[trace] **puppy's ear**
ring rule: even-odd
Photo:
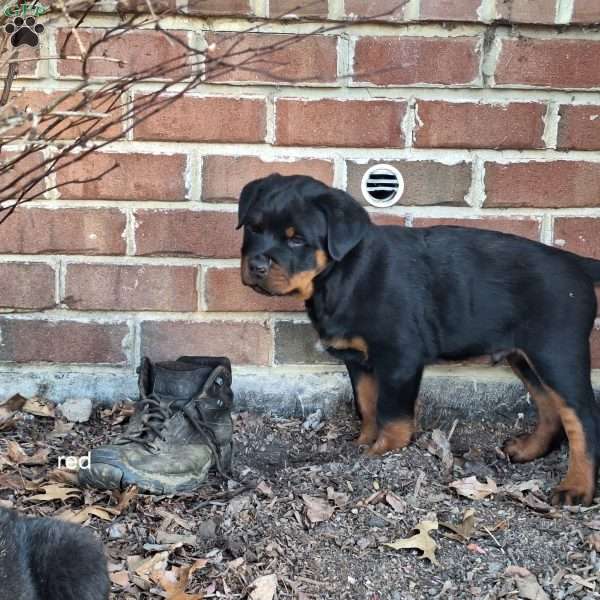
[[[327,237],[328,253],[334,261],[339,261],[351,251],[363,238],[371,222],[367,212],[361,205],[348,194],[340,190],[331,188],[328,192],[317,197],[316,202],[326,215],[327,223]]]
[[[241,193],[238,206],[238,224],[236,229],[240,229],[245,223],[250,210],[258,197],[261,188],[264,181],[265,178],[254,180],[245,185]]]

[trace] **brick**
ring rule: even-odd
[[[266,365],[270,363],[272,340],[271,333],[265,324],[256,322],[237,322],[215,321],[204,322],[186,321],[144,321],[141,326],[141,340],[142,354],[154,360],[167,360],[180,355],[216,355],[227,356],[236,364]]]
[[[478,10],[481,4],[481,0],[421,0],[420,9],[420,19],[432,21],[471,21],[479,21]]]
[[[591,88],[600,86],[600,63],[597,59],[600,52],[600,41],[584,40],[518,38],[520,39],[503,40],[495,75],[495,83],[501,85],[523,85],[556,88],[573,89]]]
[[[184,47],[176,43],[161,31],[143,30],[133,30],[117,36],[99,44],[94,49],[91,56],[96,58],[88,61],[88,75],[93,78],[118,78],[136,73],[147,72],[143,80],[179,80],[191,76],[191,67],[187,65],[187,52]],[[70,29],[60,29],[57,33],[57,47],[64,57],[81,57],[81,52],[79,44],[73,35],[67,39]],[[83,77],[82,62],[80,58],[71,59],[63,58],[58,61],[58,73],[60,77],[74,77],[79,78]],[[100,40],[105,35],[103,30],[78,28],[78,35],[85,49]],[[181,31],[170,31],[169,34],[183,43],[188,44],[188,33]],[[118,60],[102,60],[104,57]],[[159,66],[167,63],[163,68]]]
[[[2,231],[0,238],[0,253],[13,254],[77,254],[100,255],[121,255],[125,253],[126,244],[123,238],[126,224],[126,216],[117,209],[100,209],[96,210],[74,209],[49,210],[45,209],[20,207],[1,225]]]
[[[281,320],[275,323],[275,364],[333,364],[340,363],[325,351],[318,349],[319,338],[313,327],[308,323]]]
[[[471,164],[464,162],[453,165],[447,165],[431,161],[386,161],[386,163],[398,169],[403,177],[405,186],[404,193],[397,204],[404,205],[434,205],[438,204],[455,205],[466,205],[465,197],[471,185]],[[362,195],[361,186],[362,177],[368,168],[383,161],[370,161],[366,163],[347,161],[347,168],[348,192],[363,204],[367,204]]]
[[[280,18],[307,17],[328,18],[328,0],[312,0],[307,3],[297,0],[269,0],[269,16],[272,18]],[[306,6],[301,5],[306,4]]]
[[[400,124],[406,112],[406,103],[393,101],[325,100],[312,101],[286,99],[277,101],[276,112],[276,144],[283,145],[349,147],[403,147],[404,139]]]
[[[480,54],[478,37],[458,37],[446,38],[424,37],[383,37],[362,37],[356,42],[354,68],[354,80],[382,85],[403,85],[426,84],[463,85],[475,81],[479,75]]]
[[[0,362],[28,363],[39,362],[86,364],[123,364],[128,361],[122,346],[129,333],[129,328],[125,322],[98,323],[63,321],[21,320],[2,318],[0,323]]]
[[[231,65],[247,64],[222,73],[224,68],[218,63],[214,64],[214,72],[208,67],[206,73],[207,80],[211,82],[233,81],[244,82],[287,82],[297,84],[301,82],[326,83],[336,82],[337,76],[337,36],[329,35],[311,35],[299,37],[294,35],[255,33],[232,36],[228,33],[210,33],[206,35],[208,44],[215,44],[215,50],[209,53],[209,59],[221,60]],[[228,54],[235,54],[232,58],[227,58]],[[248,62],[249,57],[256,57]]]
[[[511,149],[543,148],[544,118],[546,108],[544,104],[532,102],[528,103],[511,103],[506,105],[474,103],[470,102],[452,103],[441,101],[418,101],[417,106],[417,124],[415,130],[415,146],[420,147],[449,148],[482,148]]]
[[[134,135],[135,139],[210,142],[233,142],[244,143],[263,142],[266,134],[266,105],[263,99],[251,99],[216,97],[202,97],[184,96],[174,100],[160,111],[134,127]],[[168,99],[168,96],[159,96],[157,100],[150,100],[150,106]],[[137,108],[145,101],[141,98],[136,99]]]
[[[149,13],[149,5],[147,0],[118,0],[117,5],[117,12],[130,12]],[[153,0],[151,4],[153,11],[157,14],[168,12],[173,12],[176,8],[176,0]]]
[[[372,222],[379,226],[405,226],[406,222],[406,217],[384,212],[370,212],[369,216],[371,217]]]
[[[505,20],[515,23],[550,24],[554,24],[556,12],[556,0],[497,0],[496,5],[496,11],[499,18]]]
[[[558,148],[565,149],[590,150],[600,150],[600,105],[562,105],[559,110],[560,118],[558,132]]]
[[[139,210],[136,214],[136,254],[150,256],[191,256],[211,258],[223,258],[240,257],[241,231],[236,231],[237,214],[230,212],[171,210],[167,211]]]
[[[541,220],[532,218],[499,218],[492,217],[488,218],[415,218],[412,222],[412,227],[427,227],[445,225],[465,227],[469,227],[477,229],[488,230],[517,235],[523,237],[536,241],[540,241],[541,229]]]
[[[356,20],[381,21],[404,21],[405,9],[404,3],[397,0],[370,0],[368,3],[363,0],[344,0],[345,10],[345,15],[349,18]]]
[[[575,0],[573,13],[571,21],[572,23],[587,24],[596,24],[600,23],[600,3],[596,0]]]
[[[55,306],[54,292],[55,288],[55,271],[50,265],[39,263],[13,262],[0,263],[0,309],[18,309],[41,310]]]
[[[570,217],[558,218],[554,219],[554,230],[553,241],[554,245],[562,249],[582,255],[600,259],[600,237],[598,233],[600,225],[600,218]]]
[[[205,297],[208,311],[237,311],[241,312],[258,311],[304,311],[304,304],[301,300],[290,297],[271,297],[259,294],[241,283],[241,277],[239,268],[208,268],[205,277]]]
[[[316,159],[282,160],[266,161],[259,157],[249,156],[215,156],[204,156],[202,168],[202,200],[208,202],[237,201],[244,185],[254,179],[264,177],[275,172],[285,175],[309,175],[329,185],[333,183],[334,170],[332,161]]]
[[[3,56],[2,61],[2,65],[0,68],[0,75],[3,76],[8,72],[8,66],[11,60],[15,60],[18,68],[17,77],[21,78],[33,78],[38,76],[38,70],[40,54],[40,47],[39,45],[33,48],[27,45],[20,45],[18,55],[16,53],[9,56]]]
[[[2,151],[0,155],[0,202],[14,198],[25,192],[24,199],[33,199],[42,195],[47,187],[46,181],[43,175],[49,168],[48,164],[43,164],[45,160],[41,152],[33,152],[28,154],[26,150],[22,152]],[[0,218],[4,214],[0,212]]]
[[[61,198],[72,199],[172,201],[180,201],[186,199],[187,195],[185,177],[187,156],[183,154],[156,154],[131,152],[127,153],[110,153],[94,152],[86,157],[63,168],[57,174]],[[113,166],[117,165],[114,169],[99,179],[82,183],[64,184],[71,180],[83,181],[97,176]],[[69,155],[70,161],[73,155]]]
[[[229,15],[252,15],[253,13],[250,0],[188,0],[187,4],[188,12],[195,15],[206,15],[210,16]]]
[[[88,137],[104,139],[114,138],[120,135],[123,130],[121,120],[124,113],[124,105],[125,99],[121,99],[116,95],[112,97],[104,97],[92,102],[87,102],[83,94],[75,93],[62,100],[53,110],[51,114],[44,117],[36,128],[38,139],[74,139],[84,134]],[[23,111],[27,109],[35,113],[48,106],[64,95],[64,92],[47,92],[31,90],[21,90],[15,92],[10,99],[10,110]],[[75,110],[85,112],[90,111],[107,113],[106,117],[81,123],[81,118],[72,118],[62,115],[55,115],[58,112]],[[10,139],[22,134],[30,129],[29,125],[6,131],[2,135],[2,139]]]
[[[191,266],[121,265],[95,264],[68,264],[66,273],[65,304],[70,308],[79,310],[168,311],[196,311],[198,306],[196,289],[197,269]]]
[[[486,196],[485,207],[568,207],[572,208],[600,206],[600,163],[573,161],[550,161],[505,164],[485,163],[485,178]]]

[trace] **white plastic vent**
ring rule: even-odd
[[[364,173],[362,180],[361,187],[363,195],[366,201],[373,206],[383,208],[392,206],[398,202],[404,191],[404,181],[402,175],[395,167],[385,164],[379,164],[371,167]]]

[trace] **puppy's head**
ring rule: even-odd
[[[314,287],[313,281],[327,266],[331,261],[340,261],[363,240],[370,222],[367,212],[349,195],[306,176],[284,176],[275,174],[250,182],[243,189],[240,197],[238,213],[239,217],[238,228],[245,227],[242,250],[242,279],[243,283],[262,293],[273,295],[299,294],[305,301],[312,296]]]

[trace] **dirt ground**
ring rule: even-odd
[[[72,424],[58,418],[43,402],[7,415],[0,422],[0,502],[30,515],[53,515],[92,527],[106,545],[115,599],[167,598],[174,600],[209,598],[389,599],[394,600],[435,598],[586,599],[600,598],[600,526],[599,503],[587,509],[552,509],[545,501],[567,467],[565,448],[526,465],[509,464],[497,447],[514,432],[514,426],[457,423],[450,438],[452,455],[444,450],[449,430],[418,434],[416,443],[401,452],[377,459],[366,458],[352,443],[358,424],[349,414],[321,420],[317,414],[306,420],[279,419],[245,413],[236,416],[235,482],[212,479],[194,495],[152,497],[139,494],[133,489],[121,494],[78,489],[73,473],[56,468],[59,455],[85,456],[89,448],[108,441],[122,430],[130,408],[98,409],[88,423]],[[415,549],[395,549],[385,544],[412,537],[423,521],[420,538],[436,565]],[[473,493],[482,499],[466,498],[471,488],[461,481],[471,476],[478,477]]]

